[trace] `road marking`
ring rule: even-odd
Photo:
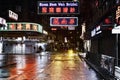
[[[42,73],[44,70],[45,69],[42,69],[38,72]]]

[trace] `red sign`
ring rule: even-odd
[[[75,14],[77,13],[78,15],[79,11],[79,2],[64,2],[66,1],[62,2],[50,2],[44,1],[46,2],[41,1],[43,2],[39,1],[38,4],[38,14],[52,14],[50,13],[58,14],[59,13],[64,14],[68,13],[72,14],[76,13]]]
[[[50,20],[50,26],[78,26],[78,17],[51,17]]]
[[[51,28],[52,31],[56,31],[58,29],[56,28]]]

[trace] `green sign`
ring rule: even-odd
[[[7,31],[36,31],[42,33],[43,29],[41,25],[36,23],[20,22],[8,22],[7,25],[7,27],[1,27],[0,30]]]

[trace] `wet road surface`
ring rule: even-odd
[[[9,62],[14,62],[17,64],[6,67],[0,68],[1,70],[5,70],[4,71],[0,73],[4,78],[1,77],[0,80],[100,80],[97,76],[93,69],[89,69],[89,68],[87,64],[82,60],[78,57],[77,53],[72,52],[74,51],[68,50],[70,51],[60,53],[56,52],[56,53],[43,52],[39,54],[33,55],[9,55]],[[5,75],[9,75],[7,76],[5,78]]]

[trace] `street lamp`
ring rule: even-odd
[[[112,29],[112,34],[116,34],[116,66],[118,66],[118,59],[119,61],[118,54],[118,39],[120,32],[120,26],[118,26],[114,25],[117,26]]]

